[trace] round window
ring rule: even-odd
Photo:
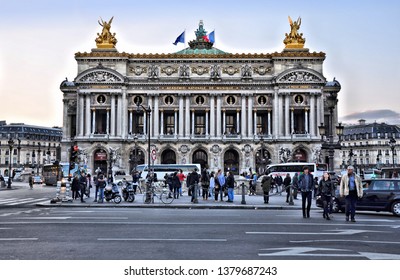
[[[165,99],[165,104],[169,105],[174,103],[174,98],[171,96],[167,96]]]
[[[133,100],[134,104],[139,105],[141,105],[143,102],[143,98],[140,96],[135,96]]]
[[[230,105],[234,105],[236,102],[236,98],[233,96],[228,96],[227,101],[228,104]]]
[[[203,105],[205,102],[205,100],[203,96],[200,96],[196,97],[196,104],[201,105]]]
[[[97,102],[100,104],[104,104],[106,101],[106,96],[104,95],[101,95],[97,96]]]
[[[301,95],[296,95],[294,98],[296,104],[302,104],[304,101],[304,97]]]
[[[257,98],[259,105],[265,105],[267,102],[267,98],[265,96],[261,96]]]

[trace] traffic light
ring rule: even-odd
[[[70,154],[70,162],[71,164],[76,162],[79,150],[78,146],[76,145],[72,146],[71,145]]]

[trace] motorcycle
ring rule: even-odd
[[[133,185],[128,182],[126,182],[122,185],[121,190],[122,188],[122,196],[124,200],[124,201],[133,202],[135,199],[135,191]]]
[[[107,202],[112,200],[115,202],[113,203],[119,204],[122,200],[121,196],[119,193],[119,192],[118,188],[116,184],[112,183],[111,185],[107,185],[104,190],[104,197]]]

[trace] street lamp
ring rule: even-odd
[[[150,148],[151,149],[150,128],[150,121],[151,111],[152,111],[150,106],[147,108],[145,108],[142,104],[138,102],[137,105],[137,111],[140,111],[140,106],[142,109],[146,114],[146,126],[148,138],[148,169],[150,172],[151,152]],[[148,179],[148,183],[146,185],[146,203],[149,203],[151,199],[150,198],[150,188],[154,174],[151,174]],[[147,173],[150,174],[150,173],[151,172]]]
[[[39,175],[40,162],[41,150],[41,144],[42,143],[38,142],[38,156],[37,171],[37,175]]]
[[[394,169],[395,165],[394,157],[396,154],[396,149],[395,151],[396,145],[396,140],[392,137],[388,143],[392,152],[392,164]]]
[[[17,139],[18,143],[17,147],[18,155],[18,159],[17,164],[19,168],[20,166],[20,157],[21,145],[21,141],[18,137]]]
[[[11,138],[11,134],[8,141],[9,149],[9,164],[8,179],[8,183],[7,188],[11,189],[11,181],[12,175],[11,171],[12,165],[12,153],[14,144],[14,140]]]
[[[328,151],[329,166],[330,170],[334,170],[334,154],[336,149],[341,149],[341,138],[343,134],[344,127],[340,122],[336,127],[336,133],[339,137],[339,141],[337,142],[334,141],[334,137],[332,121],[332,115],[330,115],[330,120],[328,140],[324,140],[324,135],[325,137],[327,133],[327,129],[326,127],[322,122],[320,126],[318,126],[319,132],[321,136],[321,140],[323,141],[321,149],[324,149]]]

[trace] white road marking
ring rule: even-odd
[[[318,243],[327,242],[336,242],[355,243],[362,243],[381,244],[391,244],[400,245],[400,242],[390,241],[382,241],[364,240],[354,240],[342,239],[344,240],[338,239],[323,239],[321,240],[310,240],[292,241],[288,241],[291,243],[313,243],[320,242]]]
[[[38,238],[0,238],[0,241],[34,241],[38,240]]]
[[[347,230],[333,230],[330,232],[246,232],[246,234],[255,235],[352,235],[360,233],[369,232],[381,232],[383,231],[378,231],[360,230],[356,230],[351,229]]]
[[[161,239],[155,238],[99,238],[96,240],[101,241],[169,241],[188,242],[227,242],[227,239],[167,239],[159,238]]]

